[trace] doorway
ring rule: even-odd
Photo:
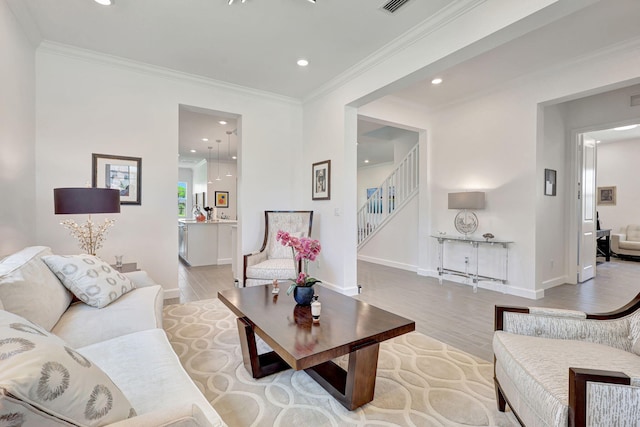
[[[606,127],[577,135],[578,162],[581,166],[578,176],[578,209],[579,213],[578,240],[578,282],[582,283],[596,276],[598,262],[609,262],[615,254],[611,253],[611,241],[613,235],[623,232],[627,225],[637,222],[637,217],[640,210],[640,190],[636,190],[636,165],[628,160],[637,158],[640,153],[640,121],[636,120],[628,123],[620,123],[613,127]],[[619,203],[621,195],[624,201]]]

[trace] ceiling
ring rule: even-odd
[[[604,130],[585,133],[584,136],[587,139],[592,139],[602,144],[607,143],[619,142],[623,141],[636,140],[640,143],[640,124],[638,124],[636,128],[623,130],[608,129]]]
[[[90,0],[6,0],[26,28],[31,24],[42,39],[86,49],[294,98],[303,99],[421,23],[455,4],[470,4],[469,0],[411,0],[393,15],[380,9],[387,0],[320,0],[315,4],[302,0],[249,0],[228,5],[227,0],[115,0],[115,5],[105,8]],[[435,74],[415,84],[397,83],[391,97],[427,111],[440,108],[490,90],[526,74],[531,74],[595,51],[640,37],[640,0],[603,0],[459,64],[448,67],[437,75],[445,80],[438,87],[429,83]],[[225,114],[181,106],[180,129],[180,156],[182,164],[193,164],[207,157],[207,147],[220,138],[226,149],[227,137],[224,131],[236,129],[236,119]],[[393,148],[382,144],[384,133],[393,131],[380,125],[359,122],[358,166],[362,166],[364,158],[370,158],[370,165],[391,161]],[[304,69],[295,64],[298,58],[307,58],[311,64]],[[237,135],[231,135],[231,152],[237,150]],[[230,122],[225,127],[216,123],[221,117]],[[188,151],[193,148],[199,151],[195,155]]]
[[[9,0],[10,7],[26,9],[43,39],[252,88],[301,99],[444,8],[456,3],[468,3],[461,0],[411,0],[393,14],[380,9],[388,0],[320,0],[315,4],[305,0],[249,0],[228,5],[228,0],[116,0],[113,6],[102,6],[91,0]],[[310,65],[303,69],[295,63],[300,58],[308,59]],[[20,18],[26,13],[16,13]]]
[[[219,156],[221,162],[237,162],[232,157],[237,155],[238,142],[237,127],[237,119],[229,114],[190,106],[180,105],[179,110],[179,167],[194,167],[203,160],[208,160],[210,154],[213,161],[218,158],[218,147],[220,151]],[[209,153],[208,147],[212,147],[211,153]],[[225,121],[226,125],[219,122]]]

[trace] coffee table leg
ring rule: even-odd
[[[347,372],[332,361],[326,362],[305,370],[308,374],[344,406],[348,409],[352,410],[372,401],[374,396],[375,385],[379,348],[379,342],[371,342],[354,349],[349,355],[349,362]]]
[[[243,357],[243,363],[248,372],[252,374],[253,378],[260,378],[291,368],[274,351],[260,355],[258,355],[253,327],[250,322],[243,318],[237,318],[239,336]]]

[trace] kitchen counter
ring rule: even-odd
[[[195,220],[185,219],[178,219],[179,235],[179,256],[191,266],[217,265],[228,264],[232,264],[232,236],[231,227],[237,224],[236,220],[223,219],[206,221],[199,222]]]

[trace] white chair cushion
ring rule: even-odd
[[[5,258],[0,261],[0,299],[4,310],[14,313],[31,321],[50,331],[71,303],[72,295],[62,284],[41,259],[44,256],[53,255],[49,247],[35,246],[26,248]]]
[[[15,409],[17,405],[35,408],[24,413],[25,417],[33,417],[42,412],[59,419],[81,426],[94,426],[107,424],[123,420],[135,415],[133,408],[122,392],[96,364],[67,345],[64,341],[25,319],[9,312],[0,311],[0,398],[11,397],[10,406]],[[0,400],[0,420],[16,415],[7,412],[7,406]],[[46,424],[41,421],[38,425]]]
[[[295,279],[295,265],[292,257],[287,259],[270,259],[249,267],[247,267],[247,278],[260,279]]]
[[[69,290],[84,303],[94,307],[101,308],[106,306],[128,292],[135,288],[133,282],[121,273],[115,270],[108,264],[95,256],[87,254],[63,256],[55,255],[43,256],[42,259]]]
[[[503,331],[496,331],[493,340],[493,348],[496,359],[496,376],[517,413],[526,425],[566,426],[568,414],[568,383],[569,367],[620,371],[632,378],[632,384],[640,384],[640,361],[635,354],[600,344],[571,340],[560,340],[511,334]]]
[[[636,242],[640,242],[640,225],[632,224],[627,226],[627,234],[626,232],[627,237],[626,240],[629,241]]]
[[[268,221],[267,254],[267,258],[287,258],[293,256],[290,247],[283,246],[276,239],[277,232],[281,230],[285,231],[296,237],[308,237],[309,223],[310,214],[307,212],[268,212]]]
[[[271,259],[272,258],[294,258],[294,253],[291,247],[287,246],[283,246],[279,240],[278,242],[274,235],[269,236],[269,241],[267,247],[267,257]],[[290,237],[301,238],[303,233],[299,232],[290,233]],[[276,232],[277,235],[277,229]]]

